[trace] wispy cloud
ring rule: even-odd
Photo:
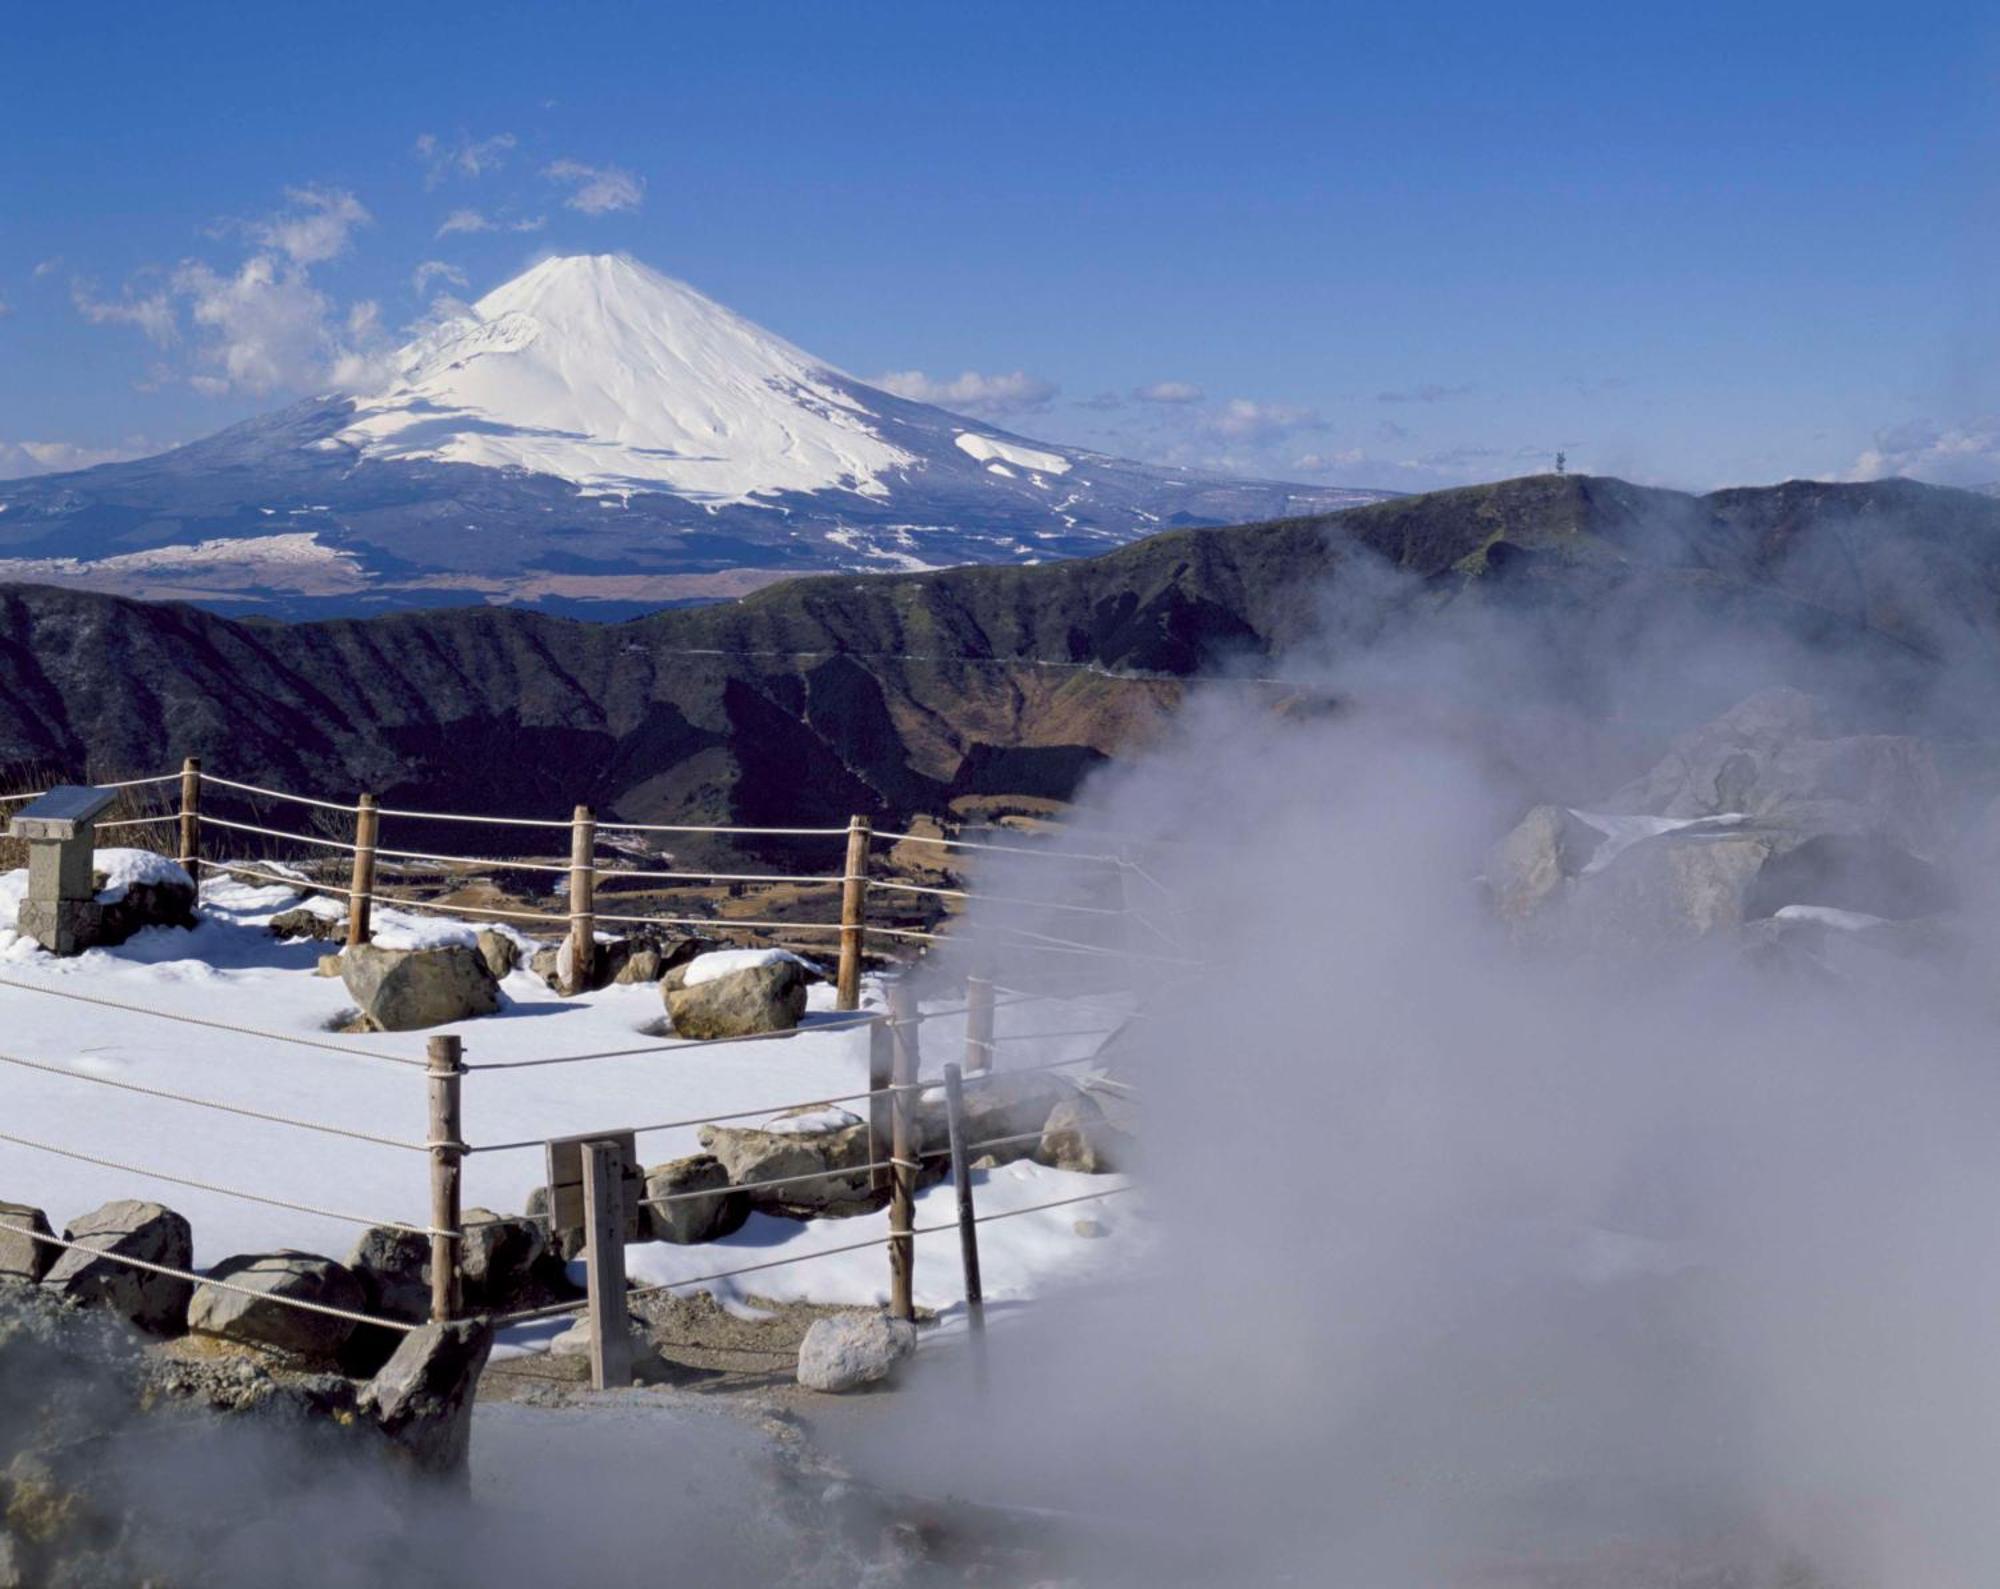
[[[504,232],[527,233],[539,231],[546,225],[546,216],[522,218],[494,218],[475,208],[459,208],[450,212],[434,234],[438,238],[459,234],[473,234],[489,232]]]
[[[1263,403],[1238,396],[1205,418],[1205,428],[1215,436],[1238,442],[1266,443],[1304,431],[1325,430],[1329,424],[1315,409],[1275,403]]]
[[[1447,385],[1435,383],[1424,383],[1411,388],[1381,391],[1377,395],[1377,401],[1386,404],[1433,404],[1468,395],[1476,389],[1470,384]]]
[[[969,370],[951,379],[935,379],[919,369],[886,373],[874,378],[872,384],[903,397],[948,408],[957,412],[992,417],[1045,411],[1058,394],[1059,386],[1020,370],[989,375]]]
[[[1203,401],[1205,394],[1199,386],[1185,381],[1164,380],[1135,388],[1132,395],[1135,400],[1142,402],[1175,405],[1189,405]]]
[[[370,223],[373,218],[350,191],[296,186],[285,191],[294,208],[248,226],[251,237],[281,253],[297,265],[310,265],[334,259],[347,250],[354,229]]]
[[[110,446],[93,446],[62,441],[0,440],[0,480],[18,479],[36,475],[83,469],[98,464],[145,456],[161,450],[161,444],[134,436],[123,443]]]
[[[645,187],[644,179],[616,166],[594,166],[562,158],[546,166],[543,173],[552,181],[572,188],[565,205],[587,215],[598,215],[640,207]]]
[[[164,285],[135,290],[130,285],[118,299],[101,298],[87,278],[77,277],[71,281],[71,296],[74,307],[87,322],[96,325],[129,325],[139,329],[155,346],[169,346],[179,340],[179,328],[171,293]]]
[[[439,260],[426,260],[419,263],[412,274],[412,290],[419,295],[426,293],[434,283],[441,282],[463,289],[468,285],[468,279],[464,271],[455,265]]]
[[[426,168],[425,187],[434,188],[453,176],[475,179],[500,168],[518,144],[513,133],[501,132],[484,139],[475,139],[461,131],[454,139],[444,139],[432,133],[421,134],[415,142],[414,152]]]

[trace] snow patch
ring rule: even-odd
[[[688,962],[682,978],[683,986],[696,986],[734,973],[761,966],[787,962],[797,963],[817,975],[823,975],[821,969],[809,960],[790,951],[773,948],[769,949],[746,949],[714,951],[700,955]]]
[[[1070,460],[1059,454],[969,432],[961,432],[954,438],[956,447],[976,460],[992,465],[996,461],[1014,464],[1027,471],[1061,475],[1072,468]]]
[[[1571,810],[1570,815],[1606,836],[1579,875],[1591,875],[1604,869],[1623,852],[1639,842],[1673,832],[1693,830],[1721,830],[1740,825],[1749,819],[1745,813],[1730,813],[1690,819],[1677,819],[1638,814],[1599,813]]]

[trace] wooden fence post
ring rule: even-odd
[[[358,798],[355,821],[355,847],[351,864],[347,946],[354,947],[370,943],[372,922],[371,897],[375,889],[376,851],[379,827],[379,816],[375,796],[364,792]]]
[[[201,784],[201,758],[191,756],[184,759],[181,784],[181,806],[179,820],[179,861],[198,888],[200,881],[200,834],[199,811]]]
[[[462,1040],[453,1034],[432,1037],[427,1042],[431,1179],[432,1321],[440,1322],[457,1317],[462,1309],[461,1276],[462,1215],[461,1202],[462,1150]]]
[[[594,882],[595,876],[595,824],[591,807],[578,804],[573,814],[570,884],[570,932],[569,936],[570,976],[563,991],[572,995],[590,989],[595,952]]]
[[[891,1172],[886,1165],[892,1154],[892,1099],[887,1090],[894,1080],[896,1041],[888,1019],[878,1017],[869,1026],[868,1162],[882,1166],[871,1173],[871,1190],[878,1193],[888,1190]]]
[[[865,935],[866,901],[866,880],[872,832],[871,820],[856,814],[850,818],[841,901],[841,923],[836,1008],[842,1012],[858,1009],[861,964]]]
[[[909,1321],[915,1318],[913,1291],[914,1265],[914,1203],[918,1170],[914,1088],[920,1065],[916,1003],[906,981],[892,982],[889,991],[894,1058],[891,1104],[891,1174],[890,1229],[891,1317]]]
[[[976,1220],[963,1120],[962,1077],[959,1065],[947,1064],[944,1071],[950,1151],[956,1199],[969,1327],[976,1334],[984,1334],[983,1294],[980,1275]]]
[[[967,1020],[964,1067],[967,1072],[977,1074],[992,1069],[994,1054],[994,988],[991,980],[985,976],[969,975],[966,982]]]
[[[625,1153],[623,1144],[614,1139],[582,1143],[585,1208],[585,1268],[590,1327],[590,1363],[593,1389],[626,1388],[632,1383],[632,1346],[626,1295],[625,1239]]]

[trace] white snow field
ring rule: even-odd
[[[397,354],[398,377],[386,390],[358,399],[352,422],[320,447],[351,447],[371,459],[426,459],[548,474],[597,491],[661,489],[719,506],[774,492],[842,488],[870,496],[887,495],[879,476],[916,460],[878,435],[868,414],[829,377],[842,374],[680,282],[620,255],[550,258],[502,286]]]
[[[427,1223],[426,1084],[420,1063],[429,1032],[343,1036],[331,1030],[352,1007],[341,980],[315,975],[317,958],[337,945],[274,940],[264,923],[304,899],[289,889],[212,877],[204,883],[197,929],[149,928],[121,947],[58,960],[12,929],[26,873],[0,878],[0,1054],[58,1072],[0,1063],[0,1198],[44,1208],[56,1228],[112,1198],[152,1198],[183,1212],[193,1224],[197,1264],[286,1246],[343,1258],[366,1222]],[[465,1204],[513,1214],[544,1177],[544,1138],[754,1112],[739,1125],[867,1088],[867,1032],[832,1010],[832,988],[817,984],[799,1036],[677,1050],[649,1031],[664,1015],[655,986],[622,986],[563,1000],[527,971],[506,978],[502,1012],[457,1026],[468,1065],[637,1048],[626,1057],[469,1074],[464,1083],[464,1132],[472,1145],[531,1142],[517,1151],[474,1152],[466,1162]],[[984,1289],[994,1301],[1024,1300],[1069,1277],[1106,1275],[1138,1260],[1148,1245],[1137,1193],[983,1224]],[[687,1248],[646,1242],[627,1251],[634,1281],[678,1283],[729,1268],[820,1252],[887,1235],[887,1214],[804,1223],[759,1216],[728,1240]],[[707,1285],[719,1296],[871,1304],[887,1300],[887,1254],[880,1245]],[[1117,1024],[1121,1004],[1068,1000],[1007,1004],[997,1015],[1007,1065],[1087,1057],[1101,1039],[1057,1034]],[[1122,1187],[1119,1177],[1075,1175],[1024,1162],[977,1175],[981,1215]],[[943,1310],[962,1298],[954,1232],[918,1238],[917,1303]],[[473,924],[378,907],[376,939],[389,945],[473,940]],[[383,1139],[354,1140],[78,1080],[101,1077]],[[963,1017],[945,1013],[921,1027],[927,1076],[963,1054]],[[699,1150],[694,1125],[641,1132],[640,1159],[649,1165]],[[167,865],[148,852],[99,850],[98,866],[129,882]],[[916,1225],[951,1225],[956,1212],[949,1184],[919,1194]],[[149,1170],[327,1211],[306,1213],[153,1178]],[[159,1018],[161,1014],[259,1029],[326,1045],[323,1049]],[[1101,1238],[1075,1232],[1084,1215],[1103,1226]],[[49,1146],[111,1162],[95,1164],[45,1151]],[[947,996],[925,1009],[955,1009]]]

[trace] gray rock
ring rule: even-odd
[[[1130,1161],[1132,1138],[1112,1126],[1096,1102],[1085,1094],[1075,1093],[1054,1107],[1047,1119],[1036,1156],[1041,1163],[1066,1171],[1088,1174],[1114,1173]]]
[[[797,1380],[805,1389],[838,1394],[886,1379],[903,1359],[915,1352],[918,1336],[914,1324],[875,1313],[834,1315],[817,1319],[806,1332],[799,1349]]]
[[[210,1270],[207,1278],[258,1293],[254,1297],[206,1283],[195,1288],[187,1311],[190,1330],[309,1356],[330,1357],[340,1350],[357,1328],[352,1321],[286,1305],[287,1301],[304,1301],[352,1311],[361,1311],[365,1300],[361,1284],[345,1267],[325,1257],[288,1250],[269,1254],[243,1255],[227,1259]]]
[[[495,980],[502,980],[515,969],[520,959],[520,945],[513,937],[490,928],[479,930],[476,939],[475,950]]]
[[[967,1075],[962,1092],[964,1133],[970,1153],[990,1156],[1001,1164],[1030,1156],[1036,1151],[1040,1133],[1054,1107],[1075,1094],[1075,1084],[1054,1072],[989,1072]],[[949,1154],[948,1108],[939,1088],[920,1095],[916,1113],[922,1153],[928,1159]]]
[[[102,889],[102,874],[97,898],[98,920],[92,943],[104,946],[118,945],[149,926],[165,926],[188,929],[195,927],[196,890],[191,878],[176,866],[171,876],[152,882],[133,882],[119,889]]]
[[[475,950],[459,945],[425,949],[394,949],[364,945],[349,948],[341,957],[341,976],[369,1028],[384,1031],[401,1031],[436,1026],[491,1013],[500,1007],[499,983]]]
[[[641,944],[631,948],[615,972],[613,980],[618,984],[629,985],[657,982],[664,973],[665,969],[660,951],[650,944]]]
[[[583,1357],[589,1354],[592,1337],[590,1318],[586,1315],[550,1341],[548,1351],[554,1357]],[[651,1350],[651,1340],[647,1321],[635,1314],[629,1314],[627,1321],[635,1361]]]
[[[732,1184],[746,1191],[752,1210],[785,1217],[845,1216],[871,1211],[883,1201],[871,1188],[872,1173],[859,1167],[869,1164],[869,1137],[867,1121],[825,1106],[811,1106],[776,1117],[778,1122],[826,1114],[844,1122],[824,1130],[793,1130],[706,1125],[697,1132],[701,1145],[722,1162]],[[858,1173],[821,1175],[855,1166]],[[763,1182],[788,1182],[763,1190]],[[790,1179],[809,1175],[818,1177],[807,1180]]]
[[[363,1290],[365,1312],[415,1322],[428,1320],[431,1300],[431,1241],[426,1235],[393,1227],[371,1227],[357,1240],[345,1263]]]
[[[1713,832],[1671,833],[1638,842],[1616,856],[1603,870],[1580,879],[1569,897],[1568,919],[1561,927],[1567,941],[1599,950],[1623,947],[1650,949],[1736,928],[1752,916],[1751,896],[1761,870],[1779,846],[1779,839],[1766,832],[1722,830]]]
[[[0,1277],[35,1283],[43,1278],[61,1250],[45,1242],[37,1242],[21,1230],[32,1231],[48,1237],[54,1234],[44,1211],[33,1206],[0,1201]]]
[[[645,1195],[649,1199],[680,1197],[686,1200],[663,1204],[649,1204],[644,1211],[649,1239],[677,1244],[695,1244],[719,1239],[741,1228],[751,1211],[748,1194],[732,1190],[729,1172],[714,1154],[697,1154],[654,1166],[646,1171]]]
[[[688,987],[662,983],[665,1006],[677,1036],[696,1039],[742,1036],[793,1030],[805,1013],[810,976],[806,968],[794,961],[780,961],[726,974]]]
[[[361,1392],[359,1406],[420,1471],[435,1474],[463,1473],[468,1452],[474,1392],[494,1341],[492,1327],[479,1319],[427,1325],[408,1334],[390,1359]]]
[[[185,1217],[157,1203],[120,1199],[76,1219],[65,1231],[65,1239],[83,1244],[82,1248],[62,1251],[43,1278],[42,1285],[71,1300],[107,1308],[140,1327],[157,1334],[179,1334],[185,1329],[192,1283],[97,1255],[107,1252],[181,1270],[189,1269],[193,1258],[191,1230]]]
[[[547,1235],[552,1256],[565,1263],[579,1256],[583,1250],[584,1242],[580,1231],[555,1232],[546,1220],[549,1209],[549,1199],[547,1186],[537,1186],[528,1193],[525,1206],[525,1214],[536,1222]]]
[[[339,978],[342,974],[342,955],[337,952],[319,956],[315,966],[315,975],[324,978]]]
[[[482,1207],[464,1211],[460,1262],[465,1299],[470,1306],[488,1308],[503,1306],[531,1288],[548,1248],[546,1229],[538,1222],[522,1217],[505,1217]]]
[[[345,916],[325,914],[301,906],[274,915],[267,924],[273,935],[283,940],[333,940],[344,939],[347,929]]]

